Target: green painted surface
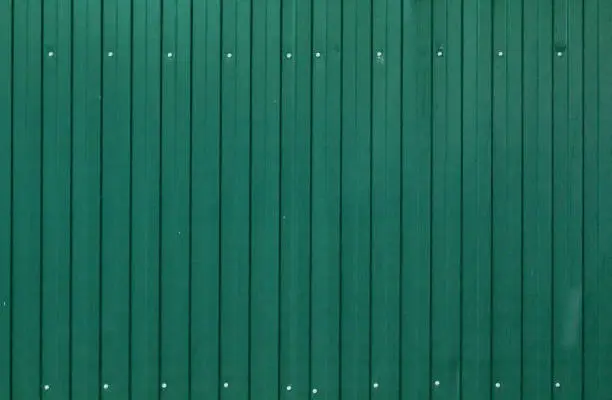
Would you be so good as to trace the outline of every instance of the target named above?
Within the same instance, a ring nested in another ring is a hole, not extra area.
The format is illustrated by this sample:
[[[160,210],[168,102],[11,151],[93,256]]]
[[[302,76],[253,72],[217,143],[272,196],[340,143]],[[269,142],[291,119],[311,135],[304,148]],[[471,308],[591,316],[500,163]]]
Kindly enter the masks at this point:
[[[0,222],[0,399],[372,399],[612,399],[612,305],[612,112],[612,3],[601,0],[344,0],[131,0],[27,0],[0,2]]]

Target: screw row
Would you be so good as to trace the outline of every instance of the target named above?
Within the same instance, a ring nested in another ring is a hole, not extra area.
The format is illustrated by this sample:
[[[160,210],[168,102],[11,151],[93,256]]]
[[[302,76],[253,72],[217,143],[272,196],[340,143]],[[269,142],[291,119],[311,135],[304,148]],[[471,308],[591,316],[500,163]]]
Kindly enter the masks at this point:
[[[43,391],[49,391],[52,387],[46,383],[43,387]],[[108,383],[104,383],[102,387],[106,391],[110,389],[110,385]],[[434,380],[434,387],[439,387],[442,383],[438,380]],[[166,382],[164,382],[160,385],[163,390],[167,389],[168,386]],[[375,390],[379,388],[379,382],[374,382],[372,386]],[[502,387],[501,382],[497,382],[493,385],[498,389]],[[292,391],[293,388],[291,384],[286,386],[286,391]],[[226,389],[229,388],[229,382],[224,382],[222,386]],[[554,387],[558,388],[562,387],[560,382],[555,382]],[[313,387],[312,394],[318,394],[318,389]]]
[[[442,48],[441,48],[436,51],[436,57],[444,57],[444,52]],[[383,51],[377,51],[375,56],[379,59],[383,57]],[[285,54],[285,58],[289,60],[293,58],[293,54],[289,52]],[[49,58],[53,58],[56,55],[54,51],[49,51],[47,54]],[[315,58],[320,58],[323,54],[317,50],[314,54]],[[498,58],[505,56],[503,51],[499,50],[497,53]],[[168,59],[172,59],[175,53],[169,52],[166,55]],[[226,58],[230,59],[233,57],[233,53],[229,52],[225,54]],[[109,51],[106,55],[111,58],[116,54],[112,51]],[[561,51],[556,52],[557,57],[563,57],[564,53]]]

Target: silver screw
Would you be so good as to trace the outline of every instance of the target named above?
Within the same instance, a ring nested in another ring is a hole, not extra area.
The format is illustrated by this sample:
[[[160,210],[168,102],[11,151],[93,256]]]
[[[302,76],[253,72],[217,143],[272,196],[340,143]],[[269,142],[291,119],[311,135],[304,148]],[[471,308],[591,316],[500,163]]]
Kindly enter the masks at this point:
[[[287,59],[291,59],[293,55],[291,54],[293,53],[287,53],[286,56]]]
[[[558,53],[557,51],[557,55],[558,57],[562,57],[563,56],[563,52],[559,51]]]
[[[378,56],[376,57],[380,57],[378,58],[382,57],[383,53],[380,51],[378,51],[376,55]]]
[[[436,387],[440,386],[440,381],[436,380],[434,383],[434,384]]]
[[[46,384],[48,385],[44,385],[43,388],[45,391],[49,391],[50,389],[50,385]]]
[[[48,56],[50,57],[54,57],[55,53],[53,51],[49,51],[51,52],[48,52]]]
[[[321,53],[320,52],[316,52],[315,55],[316,58],[320,58],[321,57]]]
[[[291,391],[292,390],[292,386],[290,385],[289,384],[286,388],[287,391]]]
[[[163,389],[166,389],[167,387],[167,383],[163,382],[161,385],[162,390]]]
[[[499,57],[502,57],[504,55],[503,51],[499,51],[498,54]]]
[[[373,388],[376,389],[380,386],[379,385],[376,381],[373,385]]]
[[[437,56],[440,57],[444,56],[443,55],[443,52],[440,50],[437,51]]]
[[[170,51],[167,55],[168,58],[172,58],[173,57],[173,53],[171,52]]]
[[[229,59],[233,57],[233,54],[231,53],[227,53],[226,57]]]
[[[3,301],[2,304],[3,307],[6,307],[7,306],[7,302],[5,301]]]
[[[561,386],[560,382],[556,382],[555,385],[556,388],[560,388]]]
[[[226,381],[223,385],[224,388],[228,388],[229,387],[229,383],[227,382]]]
[[[500,388],[501,387],[501,383],[500,382],[496,382],[495,385],[496,388]]]
[[[318,392],[318,391],[315,387],[313,390],[312,388],[312,393],[315,394],[319,393]]]
[[[104,391],[105,390],[108,390],[110,386],[109,384],[105,383],[103,386]]]
[[[113,57],[114,55],[115,54],[111,51],[108,52],[108,57]]]

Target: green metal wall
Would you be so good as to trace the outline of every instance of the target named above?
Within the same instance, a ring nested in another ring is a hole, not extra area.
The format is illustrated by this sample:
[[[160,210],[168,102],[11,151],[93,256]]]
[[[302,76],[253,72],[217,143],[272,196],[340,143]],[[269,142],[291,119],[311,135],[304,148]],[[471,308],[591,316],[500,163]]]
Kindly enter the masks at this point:
[[[388,400],[509,399],[608,400],[612,394],[612,1],[598,0],[0,0],[0,399],[255,399],[313,399]]]

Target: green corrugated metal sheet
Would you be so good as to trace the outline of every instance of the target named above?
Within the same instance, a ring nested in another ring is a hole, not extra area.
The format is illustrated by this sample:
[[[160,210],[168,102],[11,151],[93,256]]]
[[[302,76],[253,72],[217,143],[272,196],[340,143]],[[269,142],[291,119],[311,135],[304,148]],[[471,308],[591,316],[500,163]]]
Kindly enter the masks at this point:
[[[612,1],[593,0],[1,0],[0,11],[0,400],[53,399],[375,399],[531,399],[604,400],[612,398],[612,95]]]

